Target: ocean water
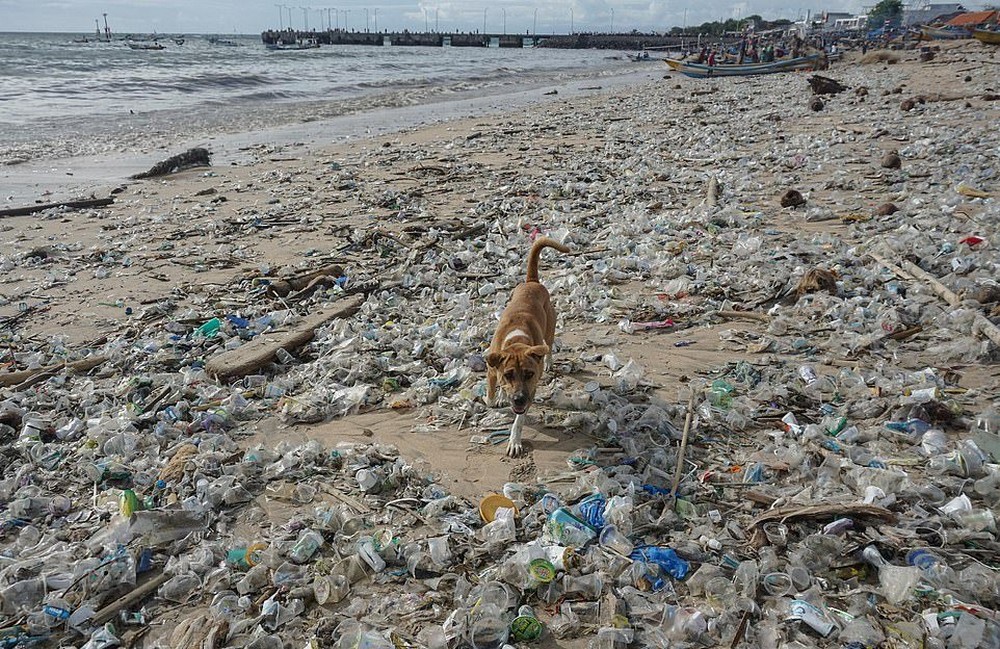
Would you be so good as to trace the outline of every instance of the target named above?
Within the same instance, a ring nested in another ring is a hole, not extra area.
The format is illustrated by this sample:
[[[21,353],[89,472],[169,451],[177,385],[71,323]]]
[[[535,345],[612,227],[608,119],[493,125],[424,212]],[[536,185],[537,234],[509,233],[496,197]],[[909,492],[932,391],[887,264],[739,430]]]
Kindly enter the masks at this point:
[[[130,50],[123,41],[74,43],[93,34],[50,34],[0,33],[0,164],[14,164],[43,157],[62,157],[124,150],[142,143],[169,139],[179,134],[224,132],[413,104],[432,104],[458,94],[501,93],[512,87],[613,73],[626,64],[620,52],[581,50],[336,46],[300,51],[268,51],[257,36],[226,37],[238,46],[213,45],[207,37],[187,36],[180,46],[169,37],[160,38],[164,51]]]

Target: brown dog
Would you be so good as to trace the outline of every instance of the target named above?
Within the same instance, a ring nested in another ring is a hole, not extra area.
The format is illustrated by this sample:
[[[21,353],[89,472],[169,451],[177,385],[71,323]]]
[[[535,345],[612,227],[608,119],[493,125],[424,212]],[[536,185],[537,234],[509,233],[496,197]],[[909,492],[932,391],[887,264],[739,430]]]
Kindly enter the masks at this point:
[[[503,312],[485,359],[487,366],[487,399],[491,406],[496,405],[497,387],[498,383],[508,397],[515,416],[508,441],[507,454],[511,457],[516,457],[522,453],[521,436],[525,415],[533,399],[543,369],[549,369],[551,365],[551,348],[554,340],[556,316],[548,291],[538,280],[538,259],[543,248],[551,247],[568,254],[569,248],[550,238],[543,237],[536,240],[528,255],[526,282],[517,286],[512,293],[510,300]]]

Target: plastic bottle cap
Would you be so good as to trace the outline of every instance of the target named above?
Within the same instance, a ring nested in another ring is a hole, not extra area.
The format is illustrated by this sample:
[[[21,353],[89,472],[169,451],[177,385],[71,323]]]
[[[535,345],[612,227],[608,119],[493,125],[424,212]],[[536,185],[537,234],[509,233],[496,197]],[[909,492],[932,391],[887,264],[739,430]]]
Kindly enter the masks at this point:
[[[554,565],[546,559],[540,558],[535,558],[529,564],[529,573],[537,580],[542,583],[549,583],[554,580],[556,571]]]
[[[542,625],[537,618],[530,616],[518,616],[511,622],[510,631],[513,639],[519,642],[533,641],[539,638],[543,629]]]

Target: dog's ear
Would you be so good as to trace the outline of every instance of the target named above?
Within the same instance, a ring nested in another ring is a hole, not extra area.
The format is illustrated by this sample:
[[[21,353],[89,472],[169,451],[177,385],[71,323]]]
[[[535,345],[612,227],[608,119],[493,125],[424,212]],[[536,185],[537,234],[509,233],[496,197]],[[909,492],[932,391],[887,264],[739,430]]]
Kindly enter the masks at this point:
[[[531,347],[527,350],[527,354],[537,360],[542,360],[549,352],[549,346],[542,344],[540,345],[536,345]]]
[[[501,367],[504,357],[502,353],[495,351],[489,351],[484,357],[486,364],[490,367],[495,369]]]

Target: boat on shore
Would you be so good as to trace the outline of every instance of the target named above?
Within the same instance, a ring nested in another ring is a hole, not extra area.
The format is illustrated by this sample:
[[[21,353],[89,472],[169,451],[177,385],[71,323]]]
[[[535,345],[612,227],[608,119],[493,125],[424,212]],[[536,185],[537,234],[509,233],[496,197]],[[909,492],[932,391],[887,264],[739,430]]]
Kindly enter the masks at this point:
[[[976,39],[985,44],[996,45],[1000,45],[1000,31],[996,31],[985,29],[974,29],[971,35]]]
[[[923,25],[920,27],[922,40],[953,40],[969,38],[973,35],[969,30],[959,27],[941,25],[937,26],[929,25]]]
[[[690,77],[697,78],[707,78],[731,76],[750,76],[793,71],[821,69],[825,62],[825,56],[821,52],[788,59],[781,59],[766,63],[734,64],[722,64],[710,65],[673,59],[665,59],[666,64],[674,70]]]

